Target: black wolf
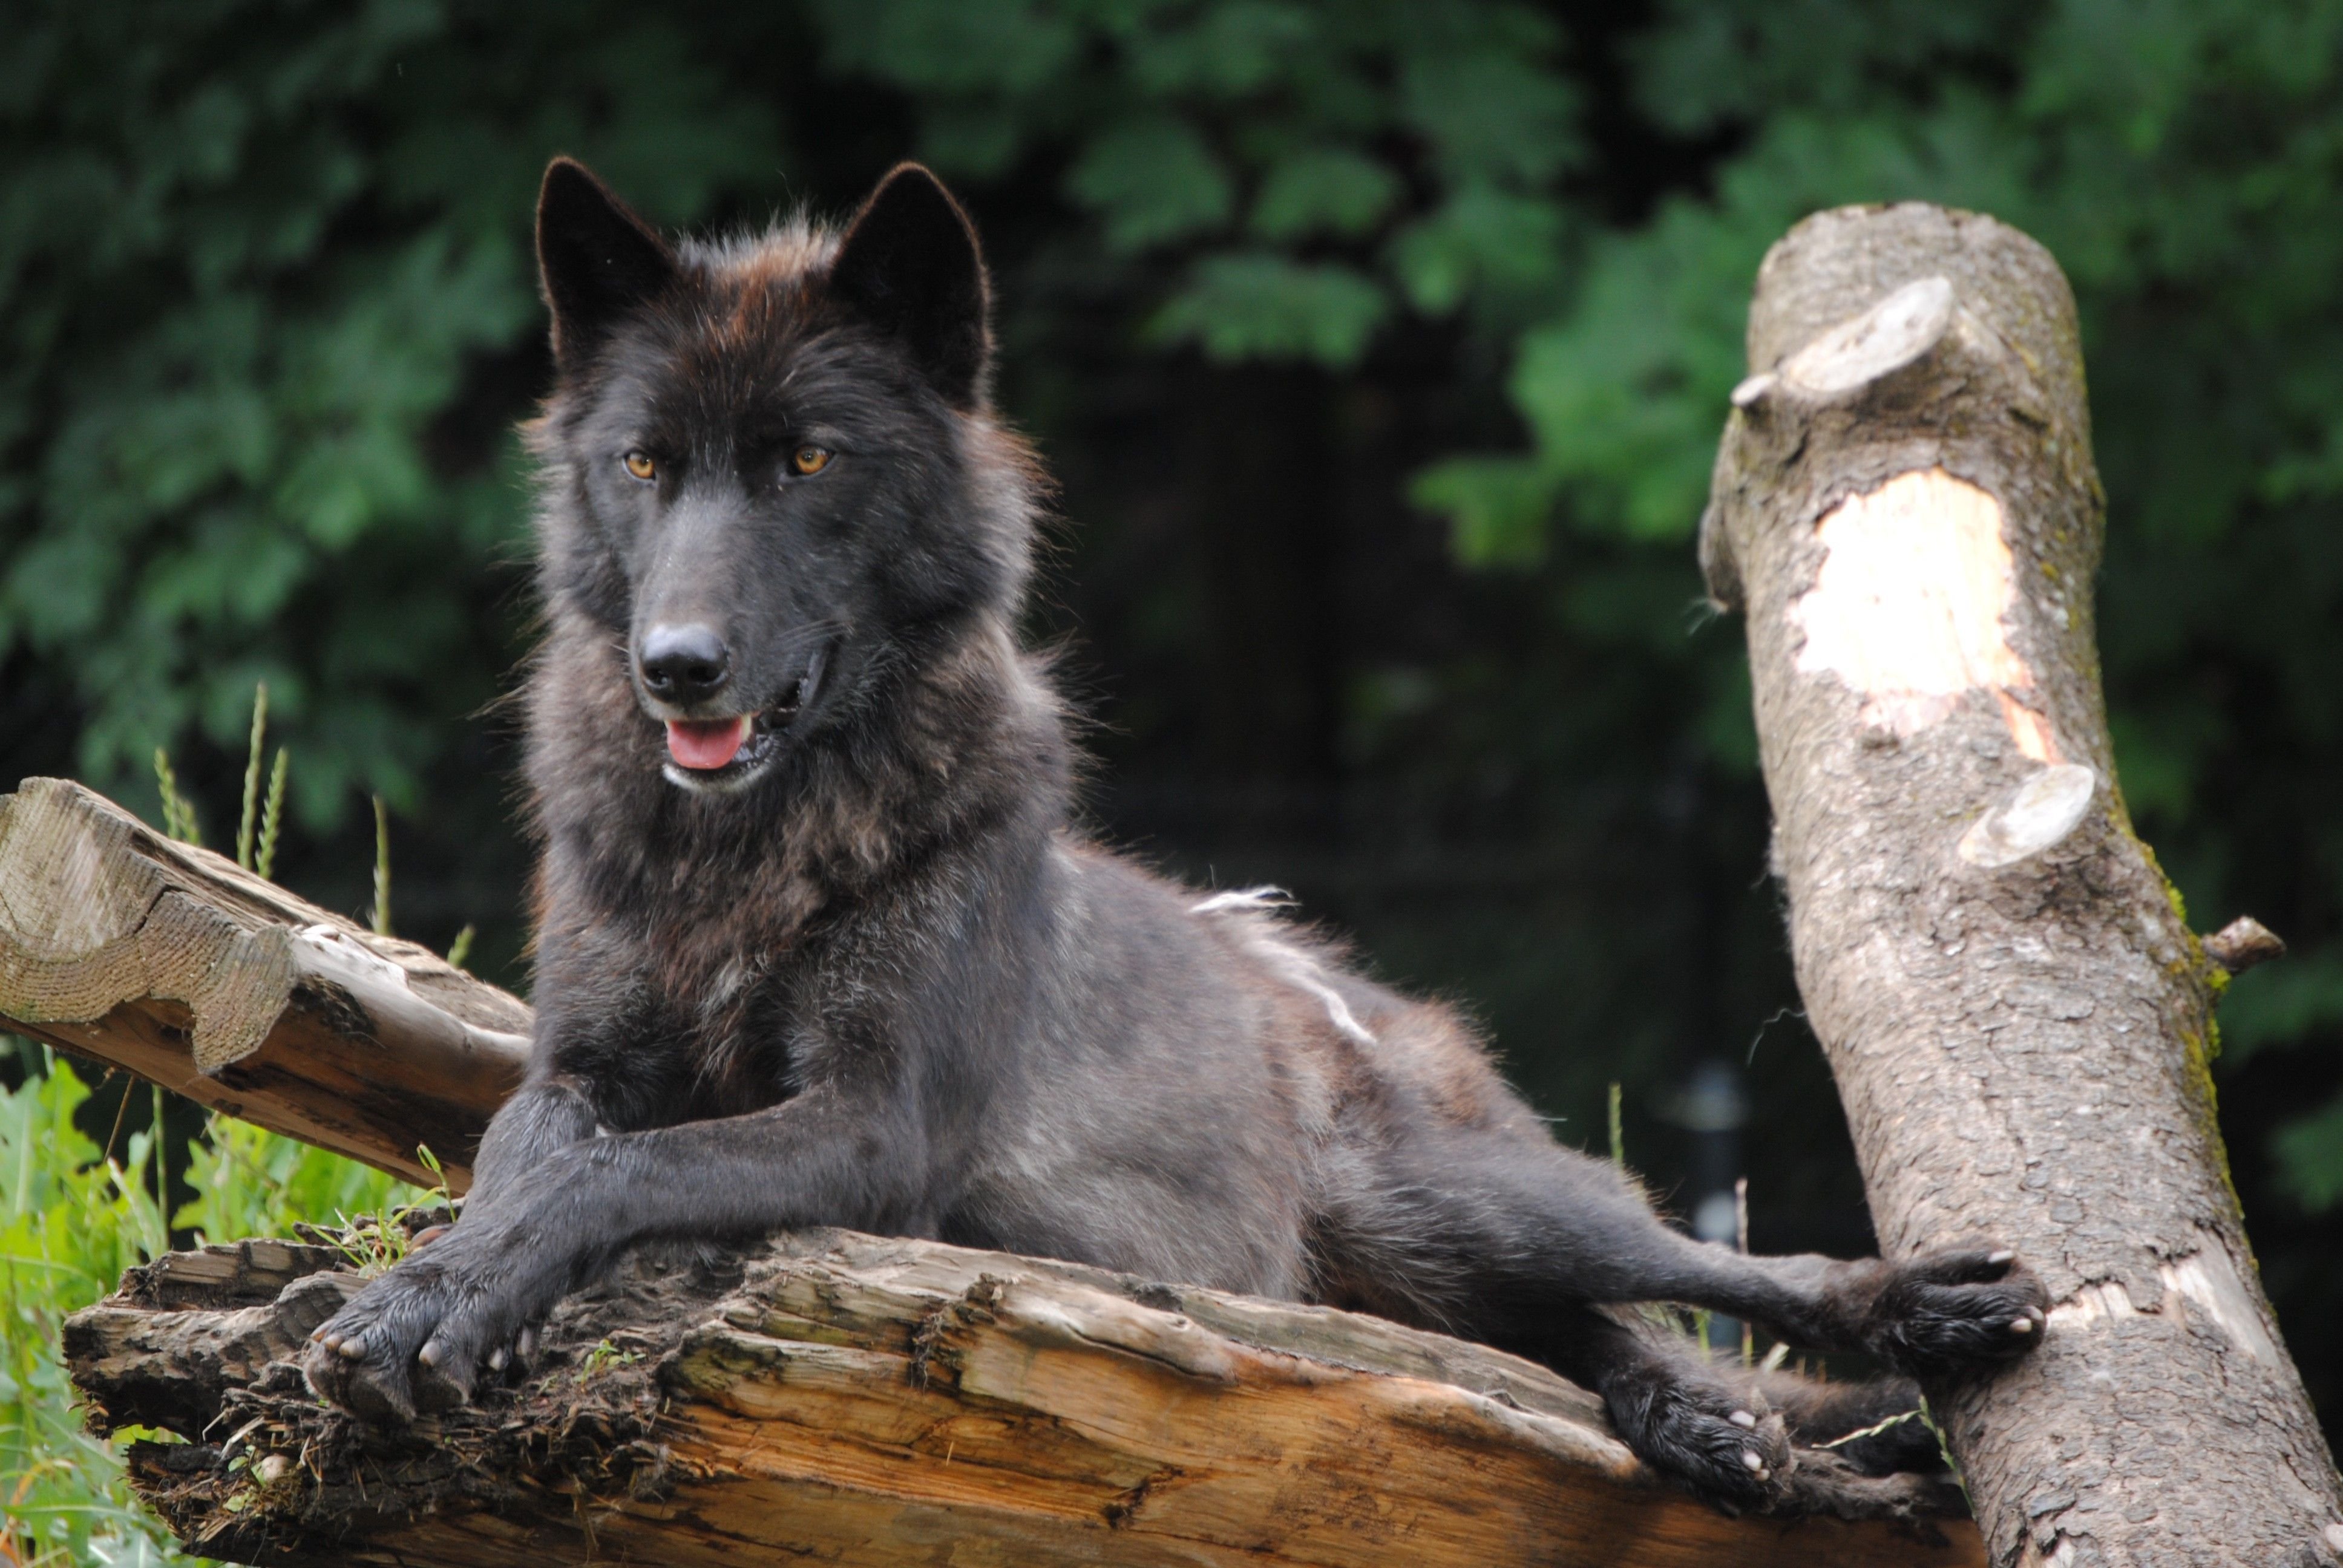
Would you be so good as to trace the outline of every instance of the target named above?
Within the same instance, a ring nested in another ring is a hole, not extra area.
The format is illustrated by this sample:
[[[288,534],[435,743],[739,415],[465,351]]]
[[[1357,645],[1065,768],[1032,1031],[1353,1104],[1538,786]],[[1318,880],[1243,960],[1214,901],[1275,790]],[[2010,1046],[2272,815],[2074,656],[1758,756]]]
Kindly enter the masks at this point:
[[[1636,1453],[1727,1507],[1779,1502],[1800,1440],[1835,1438],[1911,1404],[1909,1382],[1821,1387],[1713,1367],[1612,1304],[1668,1300],[1754,1319],[1800,1346],[1872,1351],[1906,1373],[1941,1372],[2022,1354],[2043,1337],[2045,1292],[2006,1253],[1986,1244],[1901,1263],[1744,1256],[1674,1232],[1611,1165],[1557,1146],[1453,1011],[1371,984],[1258,896],[1184,890],[1087,840],[1069,825],[1071,756],[1061,704],[1013,632],[1044,481],[1031,452],[990,413],[989,279],[965,215],[926,170],[898,168],[840,235],[799,223],[753,240],[669,245],[574,162],[556,161],[542,187],[538,239],[558,382],[531,436],[541,467],[541,584],[550,630],[528,678],[528,770],[538,830],[537,1031],[528,1083],[493,1120],[462,1221],[319,1329],[307,1368],[320,1392],[379,1419],[463,1400],[541,1314],[630,1245],[825,1223],[1076,1260],[1161,1279],[1340,1304],[1480,1340],[1538,1359],[1599,1392]],[[1935,1442],[1910,1422],[1855,1445],[1868,1465],[1936,1468]]]

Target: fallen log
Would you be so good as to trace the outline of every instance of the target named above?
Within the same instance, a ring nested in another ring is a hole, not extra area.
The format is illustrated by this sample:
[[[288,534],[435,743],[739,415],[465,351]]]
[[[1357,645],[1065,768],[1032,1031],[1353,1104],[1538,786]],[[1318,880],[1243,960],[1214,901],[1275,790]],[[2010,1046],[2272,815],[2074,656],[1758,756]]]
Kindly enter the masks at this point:
[[[976,1542],[1019,1563],[1385,1563],[1403,1552],[1429,1563],[1977,1563],[1977,1539],[1956,1491],[1918,1476],[1867,1482],[1816,1455],[1793,1506],[1835,1506],[1843,1517],[1730,1520],[1688,1500],[1641,1467],[1610,1432],[1594,1397],[1527,1362],[1375,1320],[930,1244],[821,1231],[680,1263],[638,1259],[616,1285],[568,1302],[548,1326],[530,1382],[402,1432],[373,1431],[310,1398],[291,1363],[301,1342],[360,1282],[336,1247],[261,1241],[160,1258],[66,1326],[67,1363],[97,1429],[148,1425],[186,1440],[131,1446],[131,1482],[194,1552],[235,1562],[461,1565],[598,1557],[683,1564],[765,1552],[880,1566],[940,1562]],[[416,1142],[438,1151],[458,1191],[479,1130],[518,1075],[528,1008],[410,944],[376,937],[206,852],[168,840],[78,785],[35,779],[0,801],[0,1013],[17,1027],[235,1114],[417,1178]]]
[[[427,1186],[437,1181],[416,1152],[428,1146],[458,1193],[468,1186],[470,1161],[488,1118],[519,1081],[531,1020],[528,1005],[410,942],[380,936],[305,901],[217,854],[168,839],[103,797],[70,781],[32,778],[0,800],[0,1025],[150,1081],[227,1114],[347,1155]]]
[[[615,1284],[567,1302],[549,1324],[529,1381],[402,1432],[371,1430],[308,1396],[287,1357],[360,1283],[328,1250],[266,1242],[166,1257],[131,1273],[121,1294],[70,1320],[65,1349],[96,1426],[157,1425],[188,1440],[129,1448],[134,1483],[193,1551],[241,1563],[468,1568],[588,1559],[683,1565],[792,1560],[890,1565],[994,1561],[1037,1568],[1100,1564],[1635,1565],[1982,1564],[1977,1536],[1943,1481],[1849,1479],[1824,1454],[1801,1472],[1860,1497],[1849,1518],[1731,1519],[1690,1500],[1641,1467],[1609,1432],[1594,1397],[1529,1362],[1382,1321],[936,1244],[812,1231],[741,1253],[636,1261]]]
[[[1701,542],[1713,596],[1745,611],[1759,736],[1801,993],[1843,1094],[1883,1251],[1897,1257],[1985,1236],[2018,1249],[2057,1300],[2042,1351],[2000,1376],[1930,1389],[1996,1563],[2331,1563],[2343,1554],[2343,1487],[2259,1284],[2214,1115],[2212,1006],[2228,975],[2283,947],[2249,920],[2200,942],[2124,809],[2099,682],[2091,598],[2104,529],[2073,300],[2054,259],[2031,239],[1987,217],[1913,204],[1825,212],[1775,246],[1760,269],[1748,331],[1749,378],[1735,392]]]

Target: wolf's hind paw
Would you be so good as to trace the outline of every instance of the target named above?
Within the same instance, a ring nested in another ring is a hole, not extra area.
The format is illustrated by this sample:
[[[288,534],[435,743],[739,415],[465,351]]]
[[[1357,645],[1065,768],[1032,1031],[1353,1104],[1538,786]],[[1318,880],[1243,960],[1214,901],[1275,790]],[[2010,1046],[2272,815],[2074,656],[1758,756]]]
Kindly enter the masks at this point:
[[[1795,1461],[1785,1422],[1760,1401],[1695,1382],[1677,1382],[1644,1391],[1622,1410],[1614,1400],[1614,1422],[1631,1449],[1648,1463],[1677,1479],[1702,1499],[1733,1513],[1763,1509],[1779,1498]]]
[[[2046,1331],[2047,1291],[2007,1250],[1962,1249],[1933,1252],[1899,1266],[1874,1302],[1869,1346],[1902,1371],[1919,1375],[1940,1374],[2012,1360],[2034,1351]]]

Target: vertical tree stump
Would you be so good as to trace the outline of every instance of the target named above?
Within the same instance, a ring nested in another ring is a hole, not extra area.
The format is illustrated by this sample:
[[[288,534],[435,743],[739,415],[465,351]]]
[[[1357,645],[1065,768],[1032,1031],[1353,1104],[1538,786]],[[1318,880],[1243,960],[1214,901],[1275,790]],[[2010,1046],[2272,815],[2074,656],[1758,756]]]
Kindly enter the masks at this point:
[[[2343,1557],[2343,1488],[2257,1279],[2213,1110],[2211,1010],[2227,974],[2182,921],[2179,900],[2131,828],[2116,780],[2093,632],[2092,588],[2104,528],[2073,303],[2058,267],[2038,244],[1988,217],[1908,205],[1825,212],[1796,226],[1762,264],[1747,335],[1752,377],[1735,392],[1701,544],[1713,593],[1745,612],[1758,727],[1800,986],[1844,1097],[1884,1251],[1893,1256],[1985,1237],[2016,1247],[2044,1275],[2057,1303],[2042,1352],[1998,1377],[1932,1389],[1996,1563],[2327,1563]]]

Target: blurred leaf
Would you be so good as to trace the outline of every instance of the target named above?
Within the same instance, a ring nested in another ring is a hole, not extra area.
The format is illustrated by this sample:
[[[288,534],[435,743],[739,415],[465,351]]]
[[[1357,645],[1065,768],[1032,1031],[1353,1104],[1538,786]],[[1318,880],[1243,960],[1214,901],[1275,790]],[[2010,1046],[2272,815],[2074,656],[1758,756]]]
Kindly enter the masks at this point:
[[[1212,97],[1233,97],[1261,90],[1280,75],[1292,57],[1317,45],[1322,22],[1332,20],[1322,6],[1248,0],[1221,0],[1192,8],[1192,25],[1172,25],[1144,37],[1143,45],[1131,49],[1131,63],[1135,84],[1152,96],[1195,93]],[[1163,6],[1167,20],[1181,13]]]
[[[2319,1112],[2282,1127],[2272,1141],[2285,1181],[2307,1208],[2318,1211],[2343,1202],[2343,1098],[2338,1098]]]
[[[1520,22],[1476,46],[1408,53],[1401,66],[1401,97],[1407,119],[1426,136],[1439,159],[1452,174],[1467,181],[1492,178],[1540,182],[1575,162],[1582,154],[1574,126],[1574,94],[1566,83],[1543,66],[1536,52],[1543,29],[1529,25],[1525,16],[1492,8],[1483,15]]]
[[[1561,206],[1550,200],[1510,194],[1477,181],[1458,190],[1444,206],[1399,234],[1393,246],[1393,262],[1413,306],[1436,316],[1454,311],[1478,290],[1502,297],[1552,289],[1561,270],[1560,241],[1565,223]]]
[[[820,42],[833,67],[890,78],[931,92],[959,95],[991,90],[1020,95],[1041,90],[1071,65],[1081,40],[1078,26],[1058,7],[1028,0],[990,0],[979,6],[950,0],[819,0]]]
[[[1165,342],[1195,341],[1213,359],[1306,359],[1338,367],[1353,364],[1364,351],[1370,335],[1389,307],[1388,298],[1375,284],[1354,270],[1332,265],[1304,265],[1269,253],[1210,256],[1196,266],[1187,287],[1166,305],[1150,327],[1152,336]]]
[[[2233,1068],[2267,1046],[2288,1044],[2308,1035],[2343,1025],[2343,953],[2331,950],[2306,955],[2290,955],[2281,962],[2261,967],[2236,980],[2221,1001],[2223,1061]]]
[[[1472,565],[1523,567],[1535,563],[1544,556],[1546,524],[1559,487],[1555,477],[1527,459],[1513,457],[1455,457],[1423,469],[1411,481],[1409,496],[1415,505],[1450,518],[1453,547],[1461,559]]]
[[[1400,195],[1400,181],[1389,169],[1360,154],[1340,149],[1312,149],[1291,155],[1271,168],[1252,209],[1252,227],[1263,240],[1286,241],[1322,233],[1352,237],[1365,232],[1385,215]]]
[[[1234,201],[1232,183],[1203,139],[1189,126],[1170,117],[1156,117],[1127,124],[1107,132],[1091,144],[1067,176],[1070,193],[1102,216],[1111,246],[1135,251],[1219,225],[1227,219]]]

